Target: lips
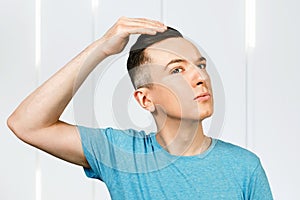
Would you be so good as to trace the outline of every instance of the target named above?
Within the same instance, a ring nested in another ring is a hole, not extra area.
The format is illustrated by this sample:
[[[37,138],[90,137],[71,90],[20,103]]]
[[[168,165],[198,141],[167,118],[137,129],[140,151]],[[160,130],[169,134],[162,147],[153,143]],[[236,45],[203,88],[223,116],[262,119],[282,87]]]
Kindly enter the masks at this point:
[[[205,93],[201,93],[201,94],[196,96],[194,99],[196,101],[205,101],[209,100],[211,96],[208,92],[203,92]]]

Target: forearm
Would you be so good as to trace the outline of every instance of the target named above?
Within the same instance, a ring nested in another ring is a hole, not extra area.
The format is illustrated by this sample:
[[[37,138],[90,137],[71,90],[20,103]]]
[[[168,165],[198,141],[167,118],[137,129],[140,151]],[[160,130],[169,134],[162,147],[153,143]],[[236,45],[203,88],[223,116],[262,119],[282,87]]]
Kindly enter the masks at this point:
[[[8,121],[8,125],[13,129],[19,129],[13,132],[27,132],[30,130],[45,128],[54,124],[58,121],[62,113],[80,86],[90,73],[97,65],[100,62],[107,56],[102,50],[102,40],[98,40],[93,43],[68,63],[26,98],[11,115]]]

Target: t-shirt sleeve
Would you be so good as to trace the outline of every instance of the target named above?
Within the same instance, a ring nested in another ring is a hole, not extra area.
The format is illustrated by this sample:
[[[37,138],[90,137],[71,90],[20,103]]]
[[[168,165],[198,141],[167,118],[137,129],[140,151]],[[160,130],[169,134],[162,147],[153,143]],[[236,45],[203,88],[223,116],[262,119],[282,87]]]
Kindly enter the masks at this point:
[[[251,178],[249,188],[249,195],[250,195],[248,199],[251,200],[273,200],[272,194],[271,191],[267,177],[263,168],[260,162],[259,162],[257,166],[253,172]]]
[[[101,129],[89,128],[81,126],[77,126],[78,129],[80,134],[83,151],[87,161],[89,163],[90,167],[91,168],[84,168],[84,171],[87,177],[92,178],[98,179],[102,181],[108,180],[109,174],[110,173],[107,169],[106,163],[110,162],[109,151],[110,145],[109,138],[111,134],[110,133],[112,129],[110,128],[105,129]]]

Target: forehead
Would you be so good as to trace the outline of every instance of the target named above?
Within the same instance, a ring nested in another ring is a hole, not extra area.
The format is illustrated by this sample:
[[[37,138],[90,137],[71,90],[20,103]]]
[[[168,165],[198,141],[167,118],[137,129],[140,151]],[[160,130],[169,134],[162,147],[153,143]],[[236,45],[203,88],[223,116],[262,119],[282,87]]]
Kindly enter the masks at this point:
[[[183,38],[177,37],[179,38],[169,38],[154,44],[150,46],[145,50],[146,54],[150,57],[151,63],[154,63],[162,65],[166,65],[170,60],[178,58],[186,60],[191,62],[195,62],[201,58],[202,56],[198,49],[189,41]]]

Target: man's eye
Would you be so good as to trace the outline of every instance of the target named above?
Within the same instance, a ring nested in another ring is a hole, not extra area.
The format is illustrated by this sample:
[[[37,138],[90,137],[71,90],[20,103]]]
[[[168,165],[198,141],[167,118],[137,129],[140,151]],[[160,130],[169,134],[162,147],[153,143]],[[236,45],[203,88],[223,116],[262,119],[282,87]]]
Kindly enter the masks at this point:
[[[171,73],[172,74],[180,73],[184,70],[181,68],[176,68],[172,70]]]
[[[206,68],[206,64],[200,64],[197,66],[201,69],[205,69]]]

